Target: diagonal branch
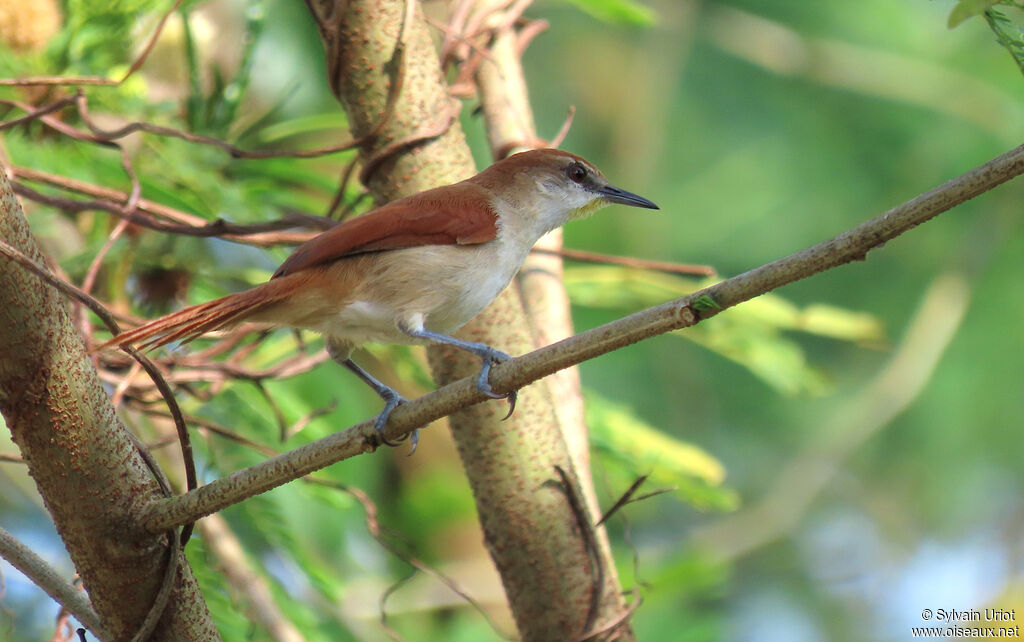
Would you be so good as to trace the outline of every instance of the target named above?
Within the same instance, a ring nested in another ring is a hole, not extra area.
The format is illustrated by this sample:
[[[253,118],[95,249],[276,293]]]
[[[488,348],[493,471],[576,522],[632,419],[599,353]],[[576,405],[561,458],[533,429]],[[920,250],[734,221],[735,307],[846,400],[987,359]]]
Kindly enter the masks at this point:
[[[321,231],[333,226],[334,222],[310,215],[293,214],[276,221],[254,224],[232,224],[220,219],[213,221],[158,203],[142,198],[137,199],[134,216],[124,211],[123,203],[129,200],[130,194],[114,189],[84,182],[68,177],[19,166],[10,166],[11,179],[36,182],[57,187],[63,190],[92,197],[103,204],[90,207],[90,203],[47,196],[43,201],[71,211],[82,209],[101,209],[124,217],[141,226],[168,232],[200,236],[215,236],[227,240],[262,246],[281,244],[299,244],[315,236],[316,232],[306,231],[286,232],[288,228],[306,227]],[[20,191],[19,195],[32,199],[39,193],[14,180],[15,189]],[[179,226],[160,226],[167,220]],[[138,213],[145,213],[147,218],[139,218]]]
[[[491,374],[492,387],[498,393],[516,389],[562,369],[651,337],[688,327],[727,308],[787,284],[855,260],[864,260],[869,251],[943,212],[1024,173],[1024,146],[1020,146],[970,171],[836,237],[681,298],[642,311],[569,338],[495,367]],[[367,421],[235,473],[180,496],[156,500],[142,510],[139,520],[152,533],[194,520],[336,462],[376,449],[372,421]],[[396,408],[387,424],[386,437],[393,442],[429,422],[487,399],[475,386],[475,375],[455,382]]]
[[[0,527],[0,556],[31,580],[37,586],[41,588],[52,598],[60,604],[95,635],[100,638],[106,638],[107,634],[85,593],[69,583],[53,568],[26,546],[20,542],[8,531]]]

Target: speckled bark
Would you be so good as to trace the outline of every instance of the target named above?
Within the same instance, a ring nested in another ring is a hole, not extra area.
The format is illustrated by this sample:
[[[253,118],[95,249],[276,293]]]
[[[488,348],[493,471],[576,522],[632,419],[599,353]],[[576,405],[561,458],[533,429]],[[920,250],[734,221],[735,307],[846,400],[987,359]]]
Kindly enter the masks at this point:
[[[492,150],[512,151],[538,140],[520,58],[521,54],[514,25],[509,25],[495,32],[489,48],[490,56],[481,62],[476,75],[483,113]],[[516,282],[519,288],[534,343],[539,348],[574,335],[569,300],[562,280],[563,268],[561,257],[535,252],[529,256]],[[562,369],[541,381],[553,402],[555,417],[573,463],[591,524],[601,512],[591,476],[588,430],[584,420],[584,409],[578,367]],[[622,623],[608,631],[608,637],[624,642],[633,639],[629,619],[620,617],[628,607],[619,581],[606,531],[603,527],[593,530],[604,573],[600,606],[595,616],[595,628],[603,628],[608,621],[618,620]],[[542,238],[536,246],[552,249],[562,248],[562,230],[558,229]]]
[[[538,385],[521,390],[517,412],[509,421],[500,421],[506,410],[504,403],[488,402],[452,415],[451,427],[474,493],[487,544],[499,570],[522,637],[527,640],[565,640],[577,638],[583,630],[593,590],[591,564],[564,492],[556,485],[555,465],[572,470],[571,460],[557,426],[550,397]],[[308,0],[326,45],[330,82],[348,112],[354,136],[363,136],[377,125],[386,103],[388,77],[384,71],[392,56],[406,3],[402,0],[321,2]],[[415,19],[407,28],[403,95],[378,139],[360,150],[367,160],[378,150],[430,127],[451,104],[429,32],[417,8]],[[465,178],[476,171],[457,122],[445,135],[388,160],[371,175],[368,186],[380,202]],[[516,355],[532,350],[529,326],[515,289],[507,291],[459,334]],[[432,347],[429,353],[436,380],[441,384],[477,372],[480,360],[458,351]]]
[[[95,373],[68,315],[67,300],[38,278],[0,255],[0,410],[96,608],[113,639],[129,639],[145,616],[158,589],[168,556],[165,539],[145,532],[136,526],[133,518],[140,505],[159,496],[159,488],[130,441]],[[183,559],[178,568],[177,586],[153,640],[212,640],[219,639],[188,565]],[[0,171],[0,238],[42,264],[43,259],[6,177]]]
[[[386,1],[308,0],[325,44],[329,83],[348,113],[353,136],[361,137],[371,132],[381,120],[392,80],[397,76],[389,71],[405,7],[404,1]],[[444,120],[444,115],[457,106],[449,96],[443,81],[428,29],[418,9],[407,29],[401,94],[392,114],[376,138],[361,147],[364,161],[393,143],[418,136]],[[459,123],[456,118],[451,127],[441,136],[408,147],[384,160],[369,177],[367,186],[376,200],[383,203],[433,187],[462,180],[477,173]]]

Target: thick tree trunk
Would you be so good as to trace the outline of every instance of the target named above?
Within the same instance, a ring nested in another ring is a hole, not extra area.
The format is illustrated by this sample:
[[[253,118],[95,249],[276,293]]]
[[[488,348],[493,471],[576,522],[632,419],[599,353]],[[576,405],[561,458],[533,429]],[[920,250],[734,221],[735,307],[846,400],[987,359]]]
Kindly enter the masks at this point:
[[[138,507],[160,496],[159,487],[118,419],[68,315],[68,302],[55,289],[5,256],[0,256],[0,409],[99,615],[113,640],[131,639],[155,600],[169,558],[167,538],[142,531],[134,520]],[[179,557],[175,587],[153,640],[215,640],[219,638],[184,555]],[[44,261],[5,175],[0,171],[0,238],[42,266]]]
[[[490,56],[481,62],[476,77],[491,150],[512,150],[539,144],[520,58],[519,40],[514,21],[503,21],[503,26],[494,33],[489,49]],[[536,348],[551,344],[574,335],[568,296],[562,280],[562,260],[558,256],[533,253],[527,260],[517,281]],[[600,510],[591,474],[588,430],[584,420],[584,407],[578,368],[572,367],[556,372],[542,381],[554,403],[555,418],[573,464],[588,525],[596,522]],[[600,600],[591,629],[603,629],[610,620],[620,620],[619,624],[608,629],[607,636],[623,642],[633,638],[628,618],[618,617],[628,609],[619,581],[606,531],[601,527],[593,529],[593,562],[602,568]],[[537,247],[556,249],[562,248],[562,229],[557,229],[538,241]]]

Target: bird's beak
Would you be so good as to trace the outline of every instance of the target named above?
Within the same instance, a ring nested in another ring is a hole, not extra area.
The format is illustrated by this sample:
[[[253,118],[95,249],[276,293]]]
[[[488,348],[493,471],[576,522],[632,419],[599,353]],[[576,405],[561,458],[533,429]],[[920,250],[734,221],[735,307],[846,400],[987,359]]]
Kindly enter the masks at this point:
[[[660,209],[655,203],[641,196],[621,189],[611,185],[606,185],[597,188],[595,191],[606,200],[612,203],[616,203],[636,207],[651,209]]]

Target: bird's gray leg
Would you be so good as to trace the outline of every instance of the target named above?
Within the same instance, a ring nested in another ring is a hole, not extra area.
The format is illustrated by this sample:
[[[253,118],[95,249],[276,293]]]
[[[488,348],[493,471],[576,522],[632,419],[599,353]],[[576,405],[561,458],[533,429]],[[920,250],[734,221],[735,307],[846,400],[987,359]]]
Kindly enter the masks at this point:
[[[332,359],[352,372],[373,389],[382,399],[385,403],[384,409],[376,418],[374,426],[384,444],[390,446],[395,446],[399,444],[390,442],[383,436],[385,425],[390,414],[397,406],[406,401],[396,390],[377,379],[351,359],[351,348],[328,340],[327,345],[327,350]],[[410,435],[410,441],[412,448],[410,455],[415,451],[418,444],[419,429],[415,429]]]
[[[484,362],[477,378],[476,387],[487,396],[496,399],[507,399],[509,403],[509,410],[504,419],[511,416],[515,408],[518,391],[513,390],[505,394],[495,393],[489,381],[489,374],[492,366],[513,359],[509,355],[488,345],[464,340],[443,334],[426,330],[422,328],[410,328],[399,324],[399,330],[413,337],[441,344],[449,345],[469,352],[481,358]]]

